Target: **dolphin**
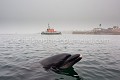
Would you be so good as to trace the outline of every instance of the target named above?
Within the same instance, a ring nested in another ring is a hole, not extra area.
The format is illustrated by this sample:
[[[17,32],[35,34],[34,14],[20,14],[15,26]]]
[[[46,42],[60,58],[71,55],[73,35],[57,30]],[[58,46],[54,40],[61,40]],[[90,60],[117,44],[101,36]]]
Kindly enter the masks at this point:
[[[4,75],[0,76],[0,80],[60,80],[62,79],[67,80],[69,78],[72,80],[79,80],[83,79],[77,74],[72,66],[76,63],[82,59],[82,55],[78,54],[76,54],[72,55],[67,53],[64,53],[56,55],[40,60],[42,61],[38,61],[32,60],[28,62],[27,61],[23,63],[21,63],[18,65],[5,65],[5,67],[0,69],[4,69],[2,70],[6,72],[2,72],[4,73]]]
[[[42,60],[39,62],[42,64],[43,68],[47,69],[46,70],[50,69],[55,70],[62,69],[66,69],[71,67],[76,63],[82,59],[82,55],[78,54],[70,55],[72,54],[67,53],[63,53],[61,54],[55,55]]]

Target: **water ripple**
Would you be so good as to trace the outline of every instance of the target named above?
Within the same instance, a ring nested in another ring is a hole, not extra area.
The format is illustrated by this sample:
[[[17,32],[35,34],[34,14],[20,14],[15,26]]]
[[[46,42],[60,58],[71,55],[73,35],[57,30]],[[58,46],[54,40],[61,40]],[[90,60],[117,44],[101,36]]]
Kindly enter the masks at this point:
[[[29,35],[31,34],[25,35],[26,34],[21,35],[16,34],[12,35],[0,35],[0,80],[78,80],[74,77],[66,75],[57,74],[51,71],[49,71],[39,70],[40,66],[31,69],[30,67],[32,66],[36,66],[35,63],[40,61],[41,59],[46,58],[53,55],[63,53],[69,53],[74,54],[79,53],[83,55],[83,59],[74,66],[75,71],[76,71],[81,79],[79,79],[80,80],[120,80],[120,41],[119,43],[120,38],[119,36],[115,36],[113,35],[109,36],[105,35],[101,36],[95,35],[63,35],[57,36],[59,35],[53,36],[46,36],[34,34]],[[98,41],[104,41],[102,42],[96,42]],[[107,41],[109,42],[104,42]]]

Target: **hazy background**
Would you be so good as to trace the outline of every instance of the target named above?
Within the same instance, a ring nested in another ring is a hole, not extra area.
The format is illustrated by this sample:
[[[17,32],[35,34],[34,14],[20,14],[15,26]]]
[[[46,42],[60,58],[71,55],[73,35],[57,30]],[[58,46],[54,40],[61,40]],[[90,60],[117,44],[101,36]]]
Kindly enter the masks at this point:
[[[0,0],[0,33],[38,33],[46,29],[47,28],[47,24],[50,23],[51,27],[57,29],[55,30],[63,31],[82,30],[87,30],[91,29],[95,27],[99,27],[99,24],[102,24],[102,27],[105,28],[111,27],[115,25],[118,26],[120,26],[120,0]]]

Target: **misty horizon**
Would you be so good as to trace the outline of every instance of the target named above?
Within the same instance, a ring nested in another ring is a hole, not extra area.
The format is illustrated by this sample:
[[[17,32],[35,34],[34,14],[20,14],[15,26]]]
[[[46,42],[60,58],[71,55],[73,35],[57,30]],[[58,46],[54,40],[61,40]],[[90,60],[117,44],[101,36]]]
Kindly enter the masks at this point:
[[[48,23],[50,24],[51,28],[53,28],[58,31],[64,31],[83,30],[90,30],[96,27],[99,27],[99,24],[103,24],[101,26],[102,28],[106,28],[116,26],[120,26],[120,15],[119,17],[120,11],[119,9],[120,5],[120,1],[118,0],[90,0],[92,1],[84,0],[43,0],[9,0],[11,1],[5,0],[1,0],[0,3],[0,33],[39,33],[46,30]]]

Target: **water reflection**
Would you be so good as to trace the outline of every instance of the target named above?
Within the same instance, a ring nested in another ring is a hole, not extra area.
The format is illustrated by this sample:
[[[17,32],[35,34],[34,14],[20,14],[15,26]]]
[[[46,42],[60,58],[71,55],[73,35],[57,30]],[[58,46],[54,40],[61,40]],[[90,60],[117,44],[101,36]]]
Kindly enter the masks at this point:
[[[55,79],[57,80],[61,79],[64,80],[69,79],[70,80],[83,80],[83,78],[78,75],[77,72],[76,73],[73,67],[70,67],[70,68],[58,70],[57,71],[53,71],[61,75],[59,79]],[[69,77],[70,78],[68,78],[68,77]]]

